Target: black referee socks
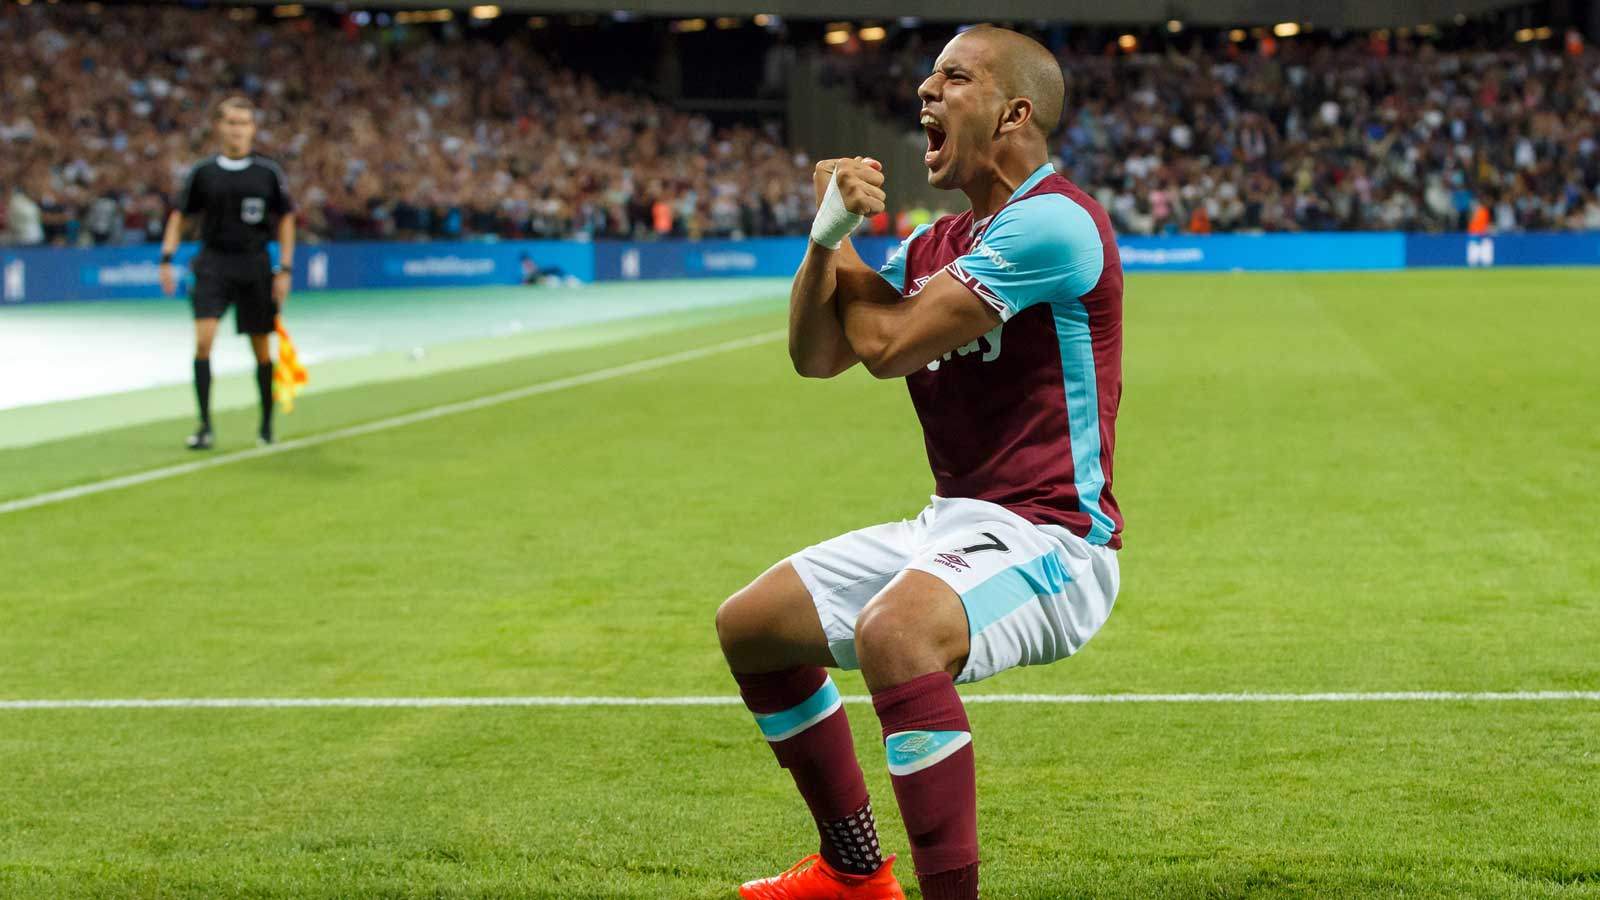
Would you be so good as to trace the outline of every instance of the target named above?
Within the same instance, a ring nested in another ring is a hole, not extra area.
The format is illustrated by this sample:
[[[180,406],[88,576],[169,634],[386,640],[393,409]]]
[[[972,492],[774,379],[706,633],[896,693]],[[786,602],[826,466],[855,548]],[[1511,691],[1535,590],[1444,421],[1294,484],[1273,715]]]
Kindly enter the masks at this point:
[[[272,385],[274,363],[269,362],[258,363],[256,374],[262,414],[261,423],[261,431],[263,436],[270,435],[272,425],[273,403]]]
[[[209,360],[196,357],[193,362],[194,385],[201,423],[206,429],[210,429],[209,404],[211,384],[211,369]]]

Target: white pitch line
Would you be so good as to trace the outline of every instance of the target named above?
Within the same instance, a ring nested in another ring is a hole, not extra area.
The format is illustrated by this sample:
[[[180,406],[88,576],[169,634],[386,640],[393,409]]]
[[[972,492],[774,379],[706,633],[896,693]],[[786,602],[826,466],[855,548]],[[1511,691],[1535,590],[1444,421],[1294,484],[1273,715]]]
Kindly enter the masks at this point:
[[[740,706],[741,699],[731,696],[625,697],[517,696],[493,696],[485,697],[350,697],[308,698],[169,698],[0,700],[0,710],[221,708],[430,708],[453,707],[637,707]],[[1600,691],[1442,692],[1436,691],[1403,692],[1096,694],[979,694],[963,697],[965,703],[996,704],[1130,704],[1407,702],[1600,702]],[[863,703],[871,699],[864,696],[846,696],[845,701]]]
[[[786,335],[787,331],[774,331],[535,384],[473,399],[446,404],[407,414],[193,462],[154,469],[0,503],[0,515],[72,500],[86,496],[171,478],[204,470],[410,425],[460,413],[473,411],[530,397],[654,370],[772,341]]]
[[[1600,691],[1445,692],[1435,691],[1409,691],[1401,692],[1247,693],[1107,694],[1005,694],[968,696],[963,698],[964,703],[1101,704],[1106,703],[1153,703],[1164,704],[1189,703],[1398,702],[1515,701],[1531,702],[1566,701],[1600,701]]]

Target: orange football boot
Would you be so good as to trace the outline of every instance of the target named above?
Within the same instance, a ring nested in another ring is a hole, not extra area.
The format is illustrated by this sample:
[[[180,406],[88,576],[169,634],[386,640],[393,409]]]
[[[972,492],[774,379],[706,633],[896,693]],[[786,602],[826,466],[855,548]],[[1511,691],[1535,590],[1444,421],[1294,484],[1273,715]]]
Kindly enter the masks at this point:
[[[891,871],[895,857],[891,854],[875,874],[859,876],[836,872],[818,854],[814,854],[803,859],[782,874],[745,883],[739,889],[739,896],[745,900],[905,900],[905,894]]]

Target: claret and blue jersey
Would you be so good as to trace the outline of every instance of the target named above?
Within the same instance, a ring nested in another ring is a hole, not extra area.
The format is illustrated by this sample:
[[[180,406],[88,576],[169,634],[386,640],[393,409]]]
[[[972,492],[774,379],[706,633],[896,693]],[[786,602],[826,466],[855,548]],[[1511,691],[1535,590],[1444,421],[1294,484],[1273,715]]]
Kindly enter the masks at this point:
[[[947,271],[999,314],[1002,324],[987,335],[908,376],[907,383],[921,423],[938,496],[974,498],[1000,504],[1034,523],[1061,525],[1092,544],[1119,548],[1123,521],[1111,491],[1115,422],[1121,393],[1122,269],[1109,218],[1096,202],[1046,164],[1034,172],[990,218],[974,222],[970,211],[917,228],[879,272],[901,295],[912,295],[941,271]]]

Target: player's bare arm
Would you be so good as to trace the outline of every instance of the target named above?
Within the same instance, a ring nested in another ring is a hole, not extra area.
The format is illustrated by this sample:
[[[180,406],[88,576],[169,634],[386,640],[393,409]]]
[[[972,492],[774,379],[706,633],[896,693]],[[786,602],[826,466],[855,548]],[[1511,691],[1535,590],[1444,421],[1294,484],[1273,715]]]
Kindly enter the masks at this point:
[[[831,378],[860,361],[845,338],[837,307],[840,296],[855,296],[874,291],[893,299],[894,293],[858,256],[848,238],[850,223],[883,210],[886,197],[882,189],[883,177],[876,161],[859,157],[818,161],[813,174],[819,212],[806,255],[796,275],[791,292],[789,341],[791,359],[801,376]],[[828,230],[843,227],[845,234],[829,237]]]
[[[176,293],[176,280],[172,260],[179,246],[183,224],[183,214],[175,209],[168,216],[161,247],[161,262],[159,268],[159,276],[162,290],[165,295],[172,296]]]
[[[943,273],[911,297],[902,297],[859,257],[845,234],[833,250],[813,237],[791,293],[790,352],[798,372],[809,377],[834,377],[859,361],[879,378],[902,377],[993,329],[1001,319],[950,275]],[[821,160],[813,173],[819,208],[819,228],[828,212],[830,188],[837,194],[835,201],[849,215],[863,218],[883,211],[885,199],[881,166],[868,157]]]
[[[952,351],[981,337],[1002,323],[1000,315],[947,272],[940,272],[915,294],[901,298],[888,288],[889,299],[885,300],[880,292],[860,292],[840,296],[838,311],[848,344],[875,378],[903,378]],[[887,288],[887,284],[873,272],[872,277]]]
[[[280,310],[286,303],[290,292],[295,246],[295,216],[291,213],[286,213],[279,218],[277,230],[277,240],[279,247],[279,267],[273,278],[272,291],[273,300]]]
[[[834,286],[831,307],[837,317],[850,364],[858,360],[877,378],[896,378],[908,375],[937,358],[978,338],[1000,324],[999,315],[946,272],[937,276],[916,293],[904,298],[858,256],[845,236],[833,256]],[[848,212],[865,217],[883,211],[885,199],[881,166],[869,158],[828,160],[819,164],[813,179],[821,208],[830,181],[836,181],[841,201]],[[810,253],[820,257],[825,249],[813,239]]]

